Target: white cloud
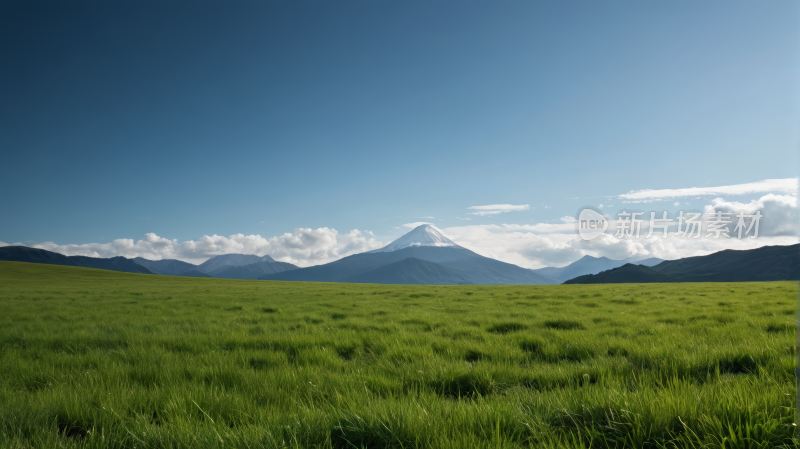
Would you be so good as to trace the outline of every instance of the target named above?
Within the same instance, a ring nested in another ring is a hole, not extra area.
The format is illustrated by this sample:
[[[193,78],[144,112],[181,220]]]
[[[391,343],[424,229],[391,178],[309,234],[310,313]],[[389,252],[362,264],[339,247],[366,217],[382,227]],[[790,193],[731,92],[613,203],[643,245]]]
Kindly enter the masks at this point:
[[[467,209],[477,210],[479,212],[472,212],[467,214],[484,216],[487,215],[494,215],[506,212],[527,210],[531,207],[528,205],[495,204],[497,205],[472,206]]]
[[[419,217],[417,218],[428,219],[435,219],[435,217],[430,216],[426,216],[424,217]]]
[[[466,217],[468,218],[456,217],[451,217],[453,218],[464,221],[470,221],[473,219]]]
[[[353,230],[345,234],[338,233],[335,229],[323,228],[316,229],[300,228],[293,232],[269,238],[258,235],[249,235],[237,234],[227,237],[215,235],[180,243],[176,240],[168,240],[151,233],[146,234],[144,238],[138,241],[131,239],[118,239],[108,243],[95,243],[79,245],[59,245],[49,242],[32,246],[68,255],[82,255],[94,257],[142,257],[154,260],[165,259],[178,259],[193,263],[200,263],[216,255],[232,253],[263,255],[267,254],[277,260],[303,266],[310,266],[334,261],[346,256],[382,247],[386,245],[375,239],[369,231]]]
[[[117,239],[107,243],[98,243],[58,245],[52,242],[46,242],[29,246],[59,253],[70,256],[77,255],[106,258],[119,256],[130,257],[142,257],[156,260],[178,258],[180,254],[180,245],[177,241],[162,238],[153,233],[147,233],[144,238],[137,241],[130,239]]]
[[[731,238],[712,239],[708,238],[686,239],[676,237],[672,231],[666,239],[659,238],[662,232],[658,229],[650,239],[645,239],[648,225],[647,220],[643,223],[640,239],[619,239],[609,234],[591,241],[581,240],[575,232],[575,225],[563,217],[560,223],[540,223],[532,225],[505,224],[501,225],[470,225],[451,227],[443,229],[455,242],[485,256],[530,268],[537,268],[545,266],[562,266],[587,255],[598,257],[603,256],[613,259],[622,259],[633,256],[658,257],[664,259],[674,259],[708,254],[725,249],[750,249],[767,245],[788,245],[798,243],[798,223],[800,219],[800,209],[795,196],[769,194],[748,203],[728,202],[720,198],[714,200],[704,209],[706,214],[717,211],[744,211],[750,215],[758,211],[763,215],[758,238],[735,238],[733,228],[736,224],[735,214],[730,229]],[[610,229],[616,229],[613,219],[610,223]],[[641,218],[650,218],[649,213]],[[707,234],[704,227],[702,237]]]
[[[705,213],[714,212],[727,212],[731,214],[729,218],[733,221],[728,227],[732,235],[738,220],[736,214],[741,211],[750,214],[761,213],[763,217],[759,225],[759,235],[768,236],[798,236],[798,223],[800,223],[800,209],[798,209],[798,199],[794,196],[769,194],[749,203],[729,202],[719,198],[713,200],[711,205],[705,206]],[[751,220],[747,219],[748,227]]]
[[[676,202],[672,205],[675,206],[680,206],[680,202]]]
[[[411,228],[415,228],[419,226],[427,224],[429,225],[433,225],[433,223],[425,222],[414,222],[412,223],[408,223],[404,224],[399,227],[395,228],[398,229],[401,227]]]
[[[605,207],[604,206],[601,202],[601,204],[598,205],[600,206],[597,206],[601,209]]]
[[[531,206],[527,205],[525,205],[495,204],[497,205],[472,206],[467,209],[480,210],[498,210],[502,212],[517,211],[526,210]]]
[[[798,180],[795,178],[788,178],[784,179],[771,179],[755,182],[735,185],[712,187],[699,187],[676,189],[646,190],[632,191],[618,196],[621,198],[631,200],[639,200],[656,198],[660,199],[704,195],[738,195],[769,192],[782,192],[796,195],[798,190]]]
[[[499,214],[505,212],[503,211],[479,211],[481,212],[468,213],[466,214],[483,216],[490,215],[494,215]]]
[[[573,217],[569,216],[565,216],[559,219],[565,223],[575,223],[577,220]]]
[[[489,257],[528,268],[537,268],[571,262],[581,257],[580,253],[567,247],[566,243],[578,236],[574,232],[574,225],[568,224],[540,224],[533,225],[482,225],[451,227],[443,230],[454,242],[484,256]],[[538,257],[526,253],[524,249],[530,246],[537,248],[543,251],[550,250],[550,255]],[[546,234],[538,233],[547,227],[554,233]]]

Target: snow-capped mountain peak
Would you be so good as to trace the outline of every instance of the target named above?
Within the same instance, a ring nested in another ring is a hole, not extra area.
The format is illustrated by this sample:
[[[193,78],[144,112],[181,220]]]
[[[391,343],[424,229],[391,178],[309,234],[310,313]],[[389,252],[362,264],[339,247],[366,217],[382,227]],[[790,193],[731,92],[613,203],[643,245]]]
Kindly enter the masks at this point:
[[[389,252],[394,251],[408,247],[417,246],[450,247],[460,247],[442,234],[441,230],[432,225],[426,224],[417,227],[385,247],[377,250],[369,251],[373,253],[382,252]]]

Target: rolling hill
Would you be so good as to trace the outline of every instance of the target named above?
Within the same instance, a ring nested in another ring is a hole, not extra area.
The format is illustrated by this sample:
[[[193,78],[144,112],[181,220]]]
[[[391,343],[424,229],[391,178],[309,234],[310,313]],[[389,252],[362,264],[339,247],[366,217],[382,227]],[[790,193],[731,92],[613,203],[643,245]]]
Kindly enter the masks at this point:
[[[182,276],[195,276],[199,273],[203,277],[208,276],[197,271],[197,266],[193,264],[174,259],[164,259],[155,261],[139,257],[132,259],[132,261],[147,268],[154,273],[163,275]]]
[[[767,246],[750,250],[726,250],[704,256],[692,257],[670,261],[665,261],[651,267],[629,264],[593,275],[580,276],[565,282],[565,284],[626,283],[675,282],[722,282],[800,280],[800,244],[786,246]]]
[[[46,250],[21,246],[6,246],[0,248],[0,260],[104,269],[108,270],[134,273],[192,277],[215,277],[231,279],[255,279],[268,274],[273,274],[298,268],[292,264],[274,261],[270,256],[262,256],[235,254],[217,256],[207,261],[200,266],[174,259],[151,260],[139,257],[130,259],[124,257],[98,258],[83,256],[67,256]],[[212,269],[210,273],[201,269]]]
[[[98,258],[83,256],[65,256],[61,254],[45,250],[23,246],[6,246],[0,248],[0,260],[46,264],[95,268],[133,273],[152,274],[154,273],[145,267],[136,263],[129,259],[123,257],[103,258]]]
[[[615,260],[604,257],[595,257],[587,255],[577,261],[564,267],[549,267],[533,270],[538,273],[563,282],[576,277],[589,274],[595,274],[622,266],[628,263],[635,263],[638,265],[652,266],[657,264],[663,262],[663,259],[653,258],[643,259],[635,257],[628,258],[621,260]]]

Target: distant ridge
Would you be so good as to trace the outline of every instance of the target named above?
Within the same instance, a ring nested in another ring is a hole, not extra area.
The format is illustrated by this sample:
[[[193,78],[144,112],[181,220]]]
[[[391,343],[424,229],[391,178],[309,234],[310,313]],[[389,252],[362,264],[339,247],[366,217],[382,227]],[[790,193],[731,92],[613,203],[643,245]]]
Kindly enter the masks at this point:
[[[276,261],[268,255],[262,256],[238,254],[227,254],[213,257],[199,266],[173,259],[168,259],[153,261],[138,257],[132,260],[146,267],[157,274],[194,277],[211,277],[231,279],[256,279],[267,274],[272,274],[297,268],[295,265]]]
[[[123,257],[103,258],[96,258],[84,256],[65,256],[61,254],[41,249],[22,246],[6,246],[0,248],[0,260],[35,263],[95,268],[125,272],[147,274],[155,274],[145,267]]]
[[[74,262],[70,261],[68,256],[45,250],[21,246],[6,246],[0,248],[0,260],[59,265],[73,266],[77,266]]]
[[[219,271],[225,267],[232,266],[243,266],[255,263],[264,262],[275,262],[275,260],[268,255],[262,256],[239,254],[226,254],[213,257],[204,262],[195,268],[201,272],[212,275],[215,271]]]
[[[641,257],[632,257],[620,260],[615,260],[604,257],[595,257],[587,255],[576,261],[564,267],[550,267],[532,270],[538,273],[555,279],[562,282],[580,276],[590,274],[595,274],[622,266],[628,263],[635,263],[639,265],[652,266],[657,264],[663,262],[663,259],[655,258],[642,259]]]
[[[767,246],[750,250],[726,250],[704,256],[699,256],[663,262],[651,267],[629,264],[593,275],[580,276],[565,282],[565,284],[630,283],[675,282],[724,282],[800,280],[800,244],[786,246]]]

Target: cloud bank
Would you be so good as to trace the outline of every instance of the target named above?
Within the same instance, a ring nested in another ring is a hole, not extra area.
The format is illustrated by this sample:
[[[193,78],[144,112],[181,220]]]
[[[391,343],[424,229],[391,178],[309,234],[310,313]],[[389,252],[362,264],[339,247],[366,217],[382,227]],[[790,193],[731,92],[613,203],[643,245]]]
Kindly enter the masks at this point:
[[[699,187],[676,189],[646,190],[631,191],[625,194],[619,195],[620,198],[630,200],[657,199],[668,199],[682,197],[713,195],[739,195],[770,192],[781,192],[796,195],[798,190],[798,180],[795,178],[788,178],[784,179],[771,179],[750,183],[734,185],[714,187]]]
[[[165,239],[153,233],[147,233],[143,239],[136,241],[132,239],[118,239],[108,243],[94,243],[78,245],[58,245],[50,241],[32,246],[70,256],[79,255],[102,258],[121,256],[130,258],[141,257],[153,260],[168,259],[176,259],[198,264],[216,255],[232,253],[263,255],[269,255],[276,260],[302,266],[308,266],[326,263],[354,254],[380,248],[386,245],[375,239],[369,231],[352,230],[348,233],[340,234],[335,229],[323,228],[316,229],[300,228],[293,232],[269,238],[258,235],[235,234],[227,237],[214,235],[180,243],[176,240]]]
[[[706,216],[710,213],[726,212],[731,214],[732,220],[736,220],[735,214],[741,210],[747,214],[754,214],[759,211],[764,217],[759,229],[759,235],[772,236],[797,236],[800,222],[800,209],[798,209],[798,199],[794,196],[769,194],[749,203],[729,202],[719,198],[713,200],[711,205],[706,206],[705,211]],[[733,232],[734,223],[727,227]]]
[[[744,211],[749,214],[760,212],[763,216],[758,238],[694,239],[681,239],[671,232],[666,239],[660,237],[661,232],[656,232],[650,239],[645,239],[647,226],[644,222],[640,239],[620,239],[609,233],[591,241],[583,241],[576,233],[572,217],[563,217],[560,223],[541,223],[530,225],[515,224],[458,226],[441,229],[445,234],[455,242],[482,255],[529,268],[538,268],[548,266],[562,266],[575,261],[584,256],[605,257],[618,260],[633,256],[656,257],[664,259],[675,259],[708,254],[726,249],[751,249],[767,245],[789,245],[798,243],[798,224],[800,220],[800,211],[796,196],[769,194],[748,203],[730,202],[718,197],[704,208],[704,215],[721,211],[733,212]],[[610,224],[610,229],[616,229],[613,219]],[[732,232],[735,221],[730,227]],[[704,228],[702,235],[707,235]]]
[[[495,204],[497,205],[472,206],[467,209],[477,210],[479,212],[471,212],[467,214],[484,216],[487,215],[494,215],[506,212],[516,211],[520,211],[529,209],[529,205]]]

